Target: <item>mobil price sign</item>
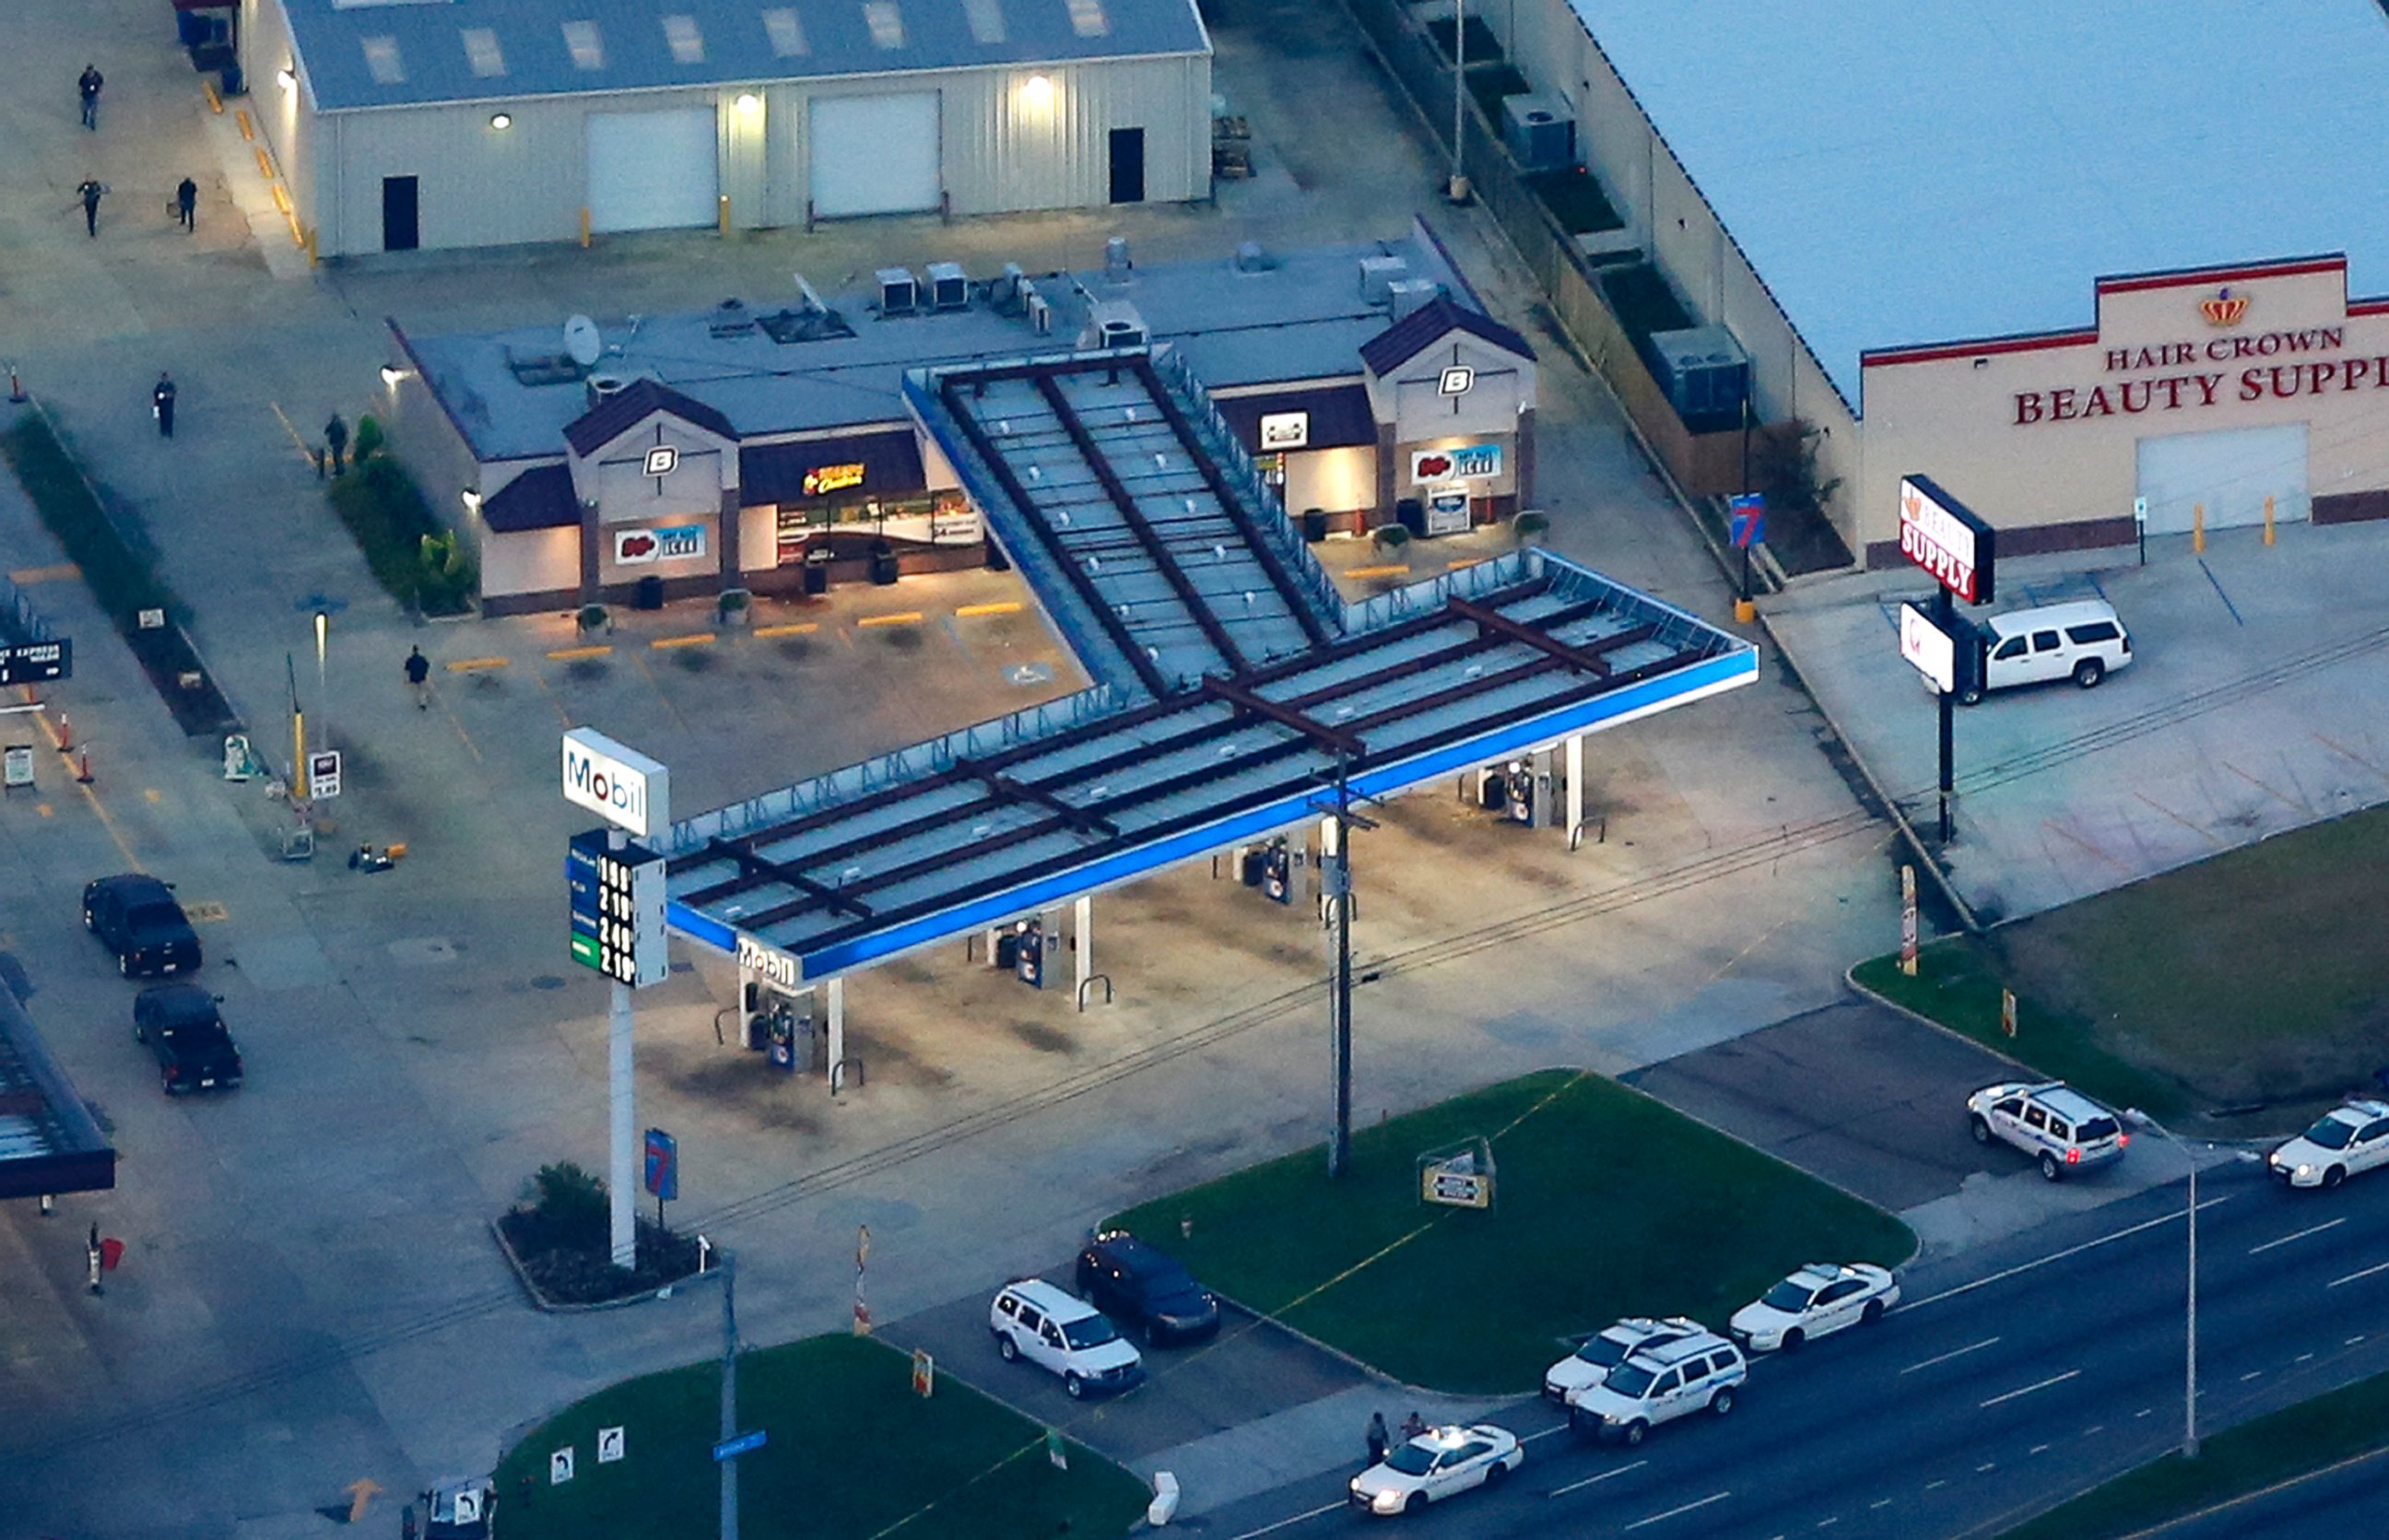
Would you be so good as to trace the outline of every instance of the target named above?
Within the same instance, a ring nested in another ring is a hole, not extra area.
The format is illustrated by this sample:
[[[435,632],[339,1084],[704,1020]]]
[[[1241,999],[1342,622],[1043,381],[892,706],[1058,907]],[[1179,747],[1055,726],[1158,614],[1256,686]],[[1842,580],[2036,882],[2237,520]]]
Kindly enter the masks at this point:
[[[1899,548],[1902,555],[1928,573],[1956,599],[1970,604],[1988,603],[1994,596],[1996,531],[1925,476],[1903,477],[1899,489]]]

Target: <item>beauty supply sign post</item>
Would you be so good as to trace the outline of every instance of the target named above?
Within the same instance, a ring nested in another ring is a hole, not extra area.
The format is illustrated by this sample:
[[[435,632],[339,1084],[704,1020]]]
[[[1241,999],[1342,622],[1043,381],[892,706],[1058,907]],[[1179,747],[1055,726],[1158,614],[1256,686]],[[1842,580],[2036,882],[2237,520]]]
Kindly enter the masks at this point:
[[[1938,587],[1929,614],[1902,605],[1901,645],[1903,655],[1924,671],[1936,689],[1938,743],[1938,840],[1945,846],[1953,837],[1951,802],[1954,782],[1954,707],[1961,676],[1980,677],[1979,641],[1972,624],[1957,617],[1954,603],[1987,604],[1995,597],[1997,531],[1929,477],[1920,474],[1904,477],[1899,483],[1898,535],[1900,554],[1934,579]]]

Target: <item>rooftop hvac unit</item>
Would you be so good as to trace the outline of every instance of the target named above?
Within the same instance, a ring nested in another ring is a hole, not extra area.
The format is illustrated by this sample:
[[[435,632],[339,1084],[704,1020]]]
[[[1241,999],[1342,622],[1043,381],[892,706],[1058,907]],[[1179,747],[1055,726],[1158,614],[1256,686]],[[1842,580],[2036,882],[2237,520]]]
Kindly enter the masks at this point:
[[[1126,282],[1133,269],[1128,240],[1123,236],[1115,235],[1107,238],[1105,244],[1105,274],[1107,281],[1116,284]]]
[[[1017,287],[1023,312],[1037,335],[1043,336],[1051,333],[1053,312],[1051,303],[1035,286],[1033,283],[1024,278]]]
[[[1387,284],[1387,296],[1391,308],[1392,319],[1399,322],[1432,303],[1442,296],[1442,286],[1434,281],[1420,279],[1399,279]]]
[[[1359,264],[1361,289],[1364,301],[1373,305],[1388,303],[1390,286],[1410,276],[1407,260],[1399,256],[1380,255],[1361,258]]]
[[[1107,349],[1143,347],[1149,342],[1148,329],[1134,307],[1124,300],[1097,301],[1091,309],[1087,332],[1081,346]]]
[[[919,285],[913,274],[905,268],[878,269],[875,275],[880,293],[879,307],[882,316],[912,315],[921,308]]]
[[[1519,167],[1531,172],[1576,165],[1575,120],[1567,101],[1554,95],[1534,94],[1504,97],[1501,113],[1504,140]]]
[[[1000,276],[991,286],[991,299],[1000,308],[1023,302],[1029,286],[1029,282],[1019,263],[1007,261],[1003,266]]]
[[[1739,424],[1748,391],[1748,361],[1744,350],[1726,326],[1714,325],[1652,334],[1648,349],[1658,382],[1688,428],[1701,432]]]
[[[926,269],[931,310],[942,312],[967,308],[969,296],[969,284],[965,271],[960,264],[950,262],[930,263]]]

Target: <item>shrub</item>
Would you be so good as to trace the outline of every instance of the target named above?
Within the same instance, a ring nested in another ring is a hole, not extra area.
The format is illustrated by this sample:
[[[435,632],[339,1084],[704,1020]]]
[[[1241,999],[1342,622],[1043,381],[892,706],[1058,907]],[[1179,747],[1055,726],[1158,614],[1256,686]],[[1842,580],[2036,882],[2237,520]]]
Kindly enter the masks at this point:
[[[1411,540],[1411,532],[1407,527],[1398,523],[1380,525],[1372,533],[1373,541],[1378,548],[1388,551],[1399,551],[1405,547]]]
[[[610,616],[605,605],[592,603],[581,605],[576,613],[576,620],[579,630],[587,633],[610,630]]]
[[[357,423],[352,441],[352,459],[362,464],[386,446],[384,432],[377,418],[367,414],[361,415]]]
[[[327,483],[327,496],[357,542],[376,578],[395,599],[435,614],[458,614],[466,608],[479,579],[470,558],[451,532],[439,528],[421,491],[402,465],[384,452],[366,458],[361,448],[355,470]],[[365,441],[362,425],[358,443]]]
[[[536,1215],[568,1233],[589,1231],[603,1239],[609,1221],[609,1195],[606,1181],[569,1161],[545,1165],[531,1178],[525,1194]]]
[[[469,556],[460,544],[454,529],[422,536],[419,548],[420,571],[417,578],[418,599],[423,611],[433,614],[456,614],[466,609],[478,578]]]

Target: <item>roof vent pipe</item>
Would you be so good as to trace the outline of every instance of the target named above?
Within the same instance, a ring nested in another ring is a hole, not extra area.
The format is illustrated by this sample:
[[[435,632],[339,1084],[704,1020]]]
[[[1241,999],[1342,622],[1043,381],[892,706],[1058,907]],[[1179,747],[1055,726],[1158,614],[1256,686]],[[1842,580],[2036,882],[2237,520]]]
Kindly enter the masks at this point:
[[[1133,267],[1126,236],[1114,235],[1106,239],[1105,246],[1105,274],[1107,281],[1115,284],[1127,283]]]

